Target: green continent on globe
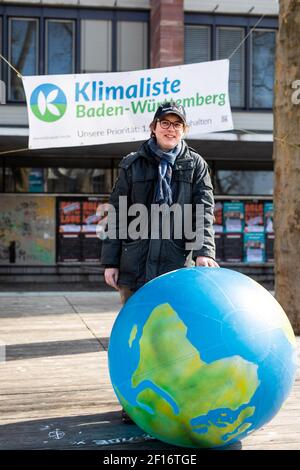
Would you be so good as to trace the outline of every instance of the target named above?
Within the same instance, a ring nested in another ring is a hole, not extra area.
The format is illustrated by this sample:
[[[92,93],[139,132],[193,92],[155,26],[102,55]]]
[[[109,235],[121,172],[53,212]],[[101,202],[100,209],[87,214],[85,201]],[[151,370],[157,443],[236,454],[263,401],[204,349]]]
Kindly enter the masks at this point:
[[[259,384],[257,373],[258,366],[238,356],[233,356],[207,363],[202,360],[198,351],[187,338],[187,328],[172,307],[166,303],[158,306],[152,311],[144,326],[140,342],[140,359],[131,381],[132,387],[137,389],[136,406],[128,402],[116,386],[115,389],[122,404],[133,419],[147,432],[171,443],[194,447],[208,447],[224,445],[246,431],[251,425],[250,417],[254,414],[255,407],[248,405]],[[130,345],[136,332],[131,332]]]
[[[130,348],[132,347],[132,344],[135,339],[137,332],[137,325],[134,325],[131,331],[128,343]]]

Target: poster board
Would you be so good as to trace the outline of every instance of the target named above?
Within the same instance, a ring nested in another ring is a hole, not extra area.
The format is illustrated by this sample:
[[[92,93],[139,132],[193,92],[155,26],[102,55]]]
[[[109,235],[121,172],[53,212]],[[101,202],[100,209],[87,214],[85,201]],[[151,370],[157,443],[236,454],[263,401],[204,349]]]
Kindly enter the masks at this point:
[[[244,229],[245,233],[256,232],[264,232],[264,203],[256,201],[246,201],[245,204],[245,227]]]
[[[214,211],[214,226],[213,224],[214,232],[217,233],[223,233],[224,229],[223,222],[223,204],[221,201],[217,201],[215,204]]]
[[[224,261],[229,262],[242,262],[243,260],[243,234],[241,233],[228,233],[224,234]]]
[[[274,213],[274,206],[272,202],[265,202],[264,207],[264,218],[265,232],[268,233],[274,233],[273,219]]]
[[[275,237],[274,233],[266,233],[265,238],[266,236],[266,246],[265,251],[266,249],[265,261],[270,262],[274,262],[274,245]]]
[[[103,202],[103,198],[90,196],[91,197],[66,197],[58,198],[57,210],[58,212],[58,230],[59,234],[58,253],[57,257],[60,262],[99,262],[101,253],[101,242],[97,235],[96,231],[99,220],[97,213],[98,205]]]
[[[245,233],[244,238],[244,251],[245,259],[244,257],[245,262],[252,263],[260,263],[265,261],[265,237],[264,233],[256,233],[252,232],[250,233]]]
[[[55,197],[51,196],[12,194],[2,194],[0,201],[0,264],[9,264],[12,262],[16,265],[50,265],[55,264],[56,231],[55,222]],[[13,257],[9,247],[14,247]]]
[[[242,233],[244,229],[244,202],[233,201],[235,202],[223,202],[223,209],[224,225],[225,233]]]

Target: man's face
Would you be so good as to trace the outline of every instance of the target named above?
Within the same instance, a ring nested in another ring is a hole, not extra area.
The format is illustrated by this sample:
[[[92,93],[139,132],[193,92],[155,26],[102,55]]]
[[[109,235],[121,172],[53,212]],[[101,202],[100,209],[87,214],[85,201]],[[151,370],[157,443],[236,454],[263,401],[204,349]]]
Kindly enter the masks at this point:
[[[154,130],[153,131],[155,134],[158,146],[163,150],[170,150],[178,144],[182,138],[184,133],[184,126],[182,121],[177,115],[173,114],[167,114],[158,120],[158,121]]]

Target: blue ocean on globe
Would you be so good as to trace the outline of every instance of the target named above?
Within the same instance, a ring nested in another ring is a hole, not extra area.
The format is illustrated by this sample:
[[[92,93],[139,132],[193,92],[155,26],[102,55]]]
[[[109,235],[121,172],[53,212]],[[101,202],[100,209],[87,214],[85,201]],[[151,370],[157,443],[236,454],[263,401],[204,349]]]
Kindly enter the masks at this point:
[[[183,268],[161,276],[149,282],[133,295],[119,313],[112,330],[109,346],[109,367],[112,384],[120,402],[130,416],[141,429],[164,442],[185,447],[221,447],[239,441],[272,419],[280,409],[290,393],[296,375],[296,343],[293,331],[288,319],[280,305],[268,291],[248,277],[235,271],[222,268]]]

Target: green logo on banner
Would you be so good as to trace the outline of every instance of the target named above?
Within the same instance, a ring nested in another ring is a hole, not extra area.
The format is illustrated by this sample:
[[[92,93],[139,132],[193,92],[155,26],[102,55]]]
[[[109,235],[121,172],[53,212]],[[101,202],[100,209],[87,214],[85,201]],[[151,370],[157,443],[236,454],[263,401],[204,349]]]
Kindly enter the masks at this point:
[[[54,122],[62,118],[66,111],[67,107],[67,100],[65,95],[63,91],[57,85],[49,84],[50,83],[40,85],[33,90],[30,100],[30,107],[34,115],[40,120],[47,122]]]

